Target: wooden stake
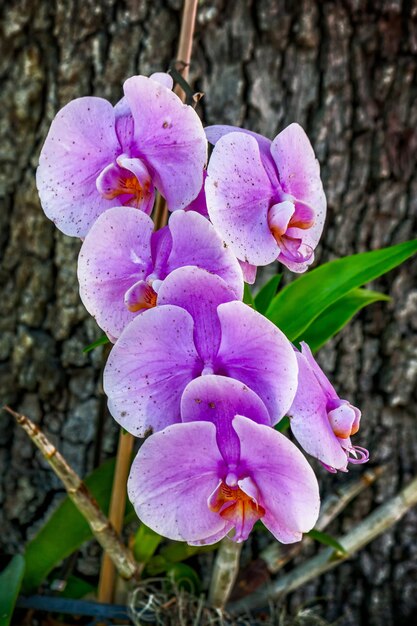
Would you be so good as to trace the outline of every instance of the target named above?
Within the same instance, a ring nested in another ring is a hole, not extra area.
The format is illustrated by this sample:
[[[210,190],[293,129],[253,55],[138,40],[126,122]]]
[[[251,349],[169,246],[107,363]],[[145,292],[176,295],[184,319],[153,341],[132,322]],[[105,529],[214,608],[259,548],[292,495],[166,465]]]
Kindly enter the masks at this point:
[[[110,520],[117,532],[121,532],[126,501],[126,485],[130,467],[134,438],[129,434],[120,433],[119,442],[109,515]],[[177,57],[183,64],[182,75],[187,80],[191,57],[192,45],[198,0],[185,0],[183,10]],[[103,554],[98,593],[98,599],[102,602],[113,602],[115,583],[115,571],[113,563],[107,554]],[[166,225],[168,220],[168,212],[165,200],[158,194],[154,214],[155,230],[159,229]],[[182,89],[177,85],[175,91],[184,103],[186,96]]]
[[[109,512],[109,520],[118,534],[122,532],[126,502],[127,488],[127,482],[132,456],[134,440],[133,436],[120,430],[119,439],[115,470]],[[98,588],[98,601],[105,603],[112,603],[114,598],[114,594],[116,574],[115,568],[112,560],[107,553],[104,553],[101,566],[99,583]]]

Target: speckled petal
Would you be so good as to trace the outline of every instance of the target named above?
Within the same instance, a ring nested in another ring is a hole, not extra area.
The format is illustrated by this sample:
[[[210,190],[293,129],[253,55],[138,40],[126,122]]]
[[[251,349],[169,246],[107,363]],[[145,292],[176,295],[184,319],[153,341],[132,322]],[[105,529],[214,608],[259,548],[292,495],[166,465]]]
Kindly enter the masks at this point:
[[[198,352],[207,369],[210,373],[220,343],[221,336],[220,325],[217,313],[218,306],[222,303],[235,300],[235,294],[221,278],[197,267],[182,267],[170,273],[158,290],[158,305],[172,304],[183,308],[190,313],[194,321],[194,341]]]
[[[118,423],[135,436],[144,436],[150,429],[155,432],[169,425],[180,421],[180,402],[183,391],[188,383],[201,371],[201,363],[194,346],[193,335],[194,322],[188,312],[176,306],[165,305],[151,309],[135,318],[125,329],[111,352],[104,371],[104,389],[109,399],[108,404],[111,413]]]
[[[262,400],[244,384],[234,379],[221,376],[207,375],[194,380],[186,387],[181,400],[181,414],[183,422],[200,421],[208,421],[216,424],[217,434],[217,443],[224,459],[227,464],[238,464],[240,447],[238,438],[232,426],[232,421],[236,415],[243,415],[258,423],[271,425],[271,418]]]
[[[218,306],[218,312],[221,328],[222,338],[215,364],[215,373],[228,376],[243,382],[259,396],[266,406],[271,416],[271,423],[275,424],[281,419],[292,404],[297,387],[298,368],[294,350],[286,337],[275,325],[260,314],[241,302],[229,302]]]
[[[174,93],[156,81],[143,76],[133,76],[124,83],[124,91],[134,119],[135,129],[135,139],[139,157],[143,159],[151,172],[154,184],[166,199],[170,210],[185,208],[200,192],[203,181],[203,169],[207,159],[207,143],[201,121],[192,107],[183,104]]]
[[[222,461],[216,442],[214,424],[199,422],[173,425],[147,439],[142,446],[132,466],[128,482],[128,494],[139,518],[157,533],[174,540],[196,543],[214,543],[227,534],[231,527],[230,523],[208,508],[207,500],[219,483],[218,468]]]
[[[36,179],[42,207],[46,214],[62,232],[70,236],[84,237],[99,215],[107,209],[120,203],[117,198],[112,200],[104,199],[98,192],[96,186],[96,178],[107,165],[113,162],[122,151],[115,130],[115,116],[113,106],[104,99],[93,97],[75,99],[62,108],[53,121],[41,152]]]
[[[302,534],[312,529],[318,517],[320,502],[318,483],[314,473],[304,456],[289,439],[268,426],[260,425],[242,416],[237,416],[232,423],[239,438],[240,444],[240,463],[247,468],[249,475],[259,491],[259,504],[266,510],[262,521],[278,540],[285,544],[301,540]]]
[[[265,265],[271,263],[279,255],[279,248],[269,228],[267,216],[270,203],[274,192],[261,160],[258,144],[252,136],[241,133],[229,133],[220,139],[215,146],[208,167],[208,175],[205,186],[208,210],[212,223],[238,259],[254,265]]]
[[[97,220],[86,237],[80,251],[78,262],[78,278],[80,285],[80,296],[86,308],[95,318],[100,327],[114,338],[118,338],[125,326],[138,314],[129,311],[124,302],[125,295],[132,286],[146,277],[151,268],[151,237],[153,229],[153,221],[142,212],[130,207],[115,207],[102,214]]]
[[[234,292],[236,299],[242,300],[243,294],[243,275],[236,258],[229,249],[224,247],[222,239],[209,221],[197,213],[191,212],[177,211],[170,217],[169,226],[172,236],[172,247],[167,266],[168,272],[186,265],[197,266],[221,277]]]

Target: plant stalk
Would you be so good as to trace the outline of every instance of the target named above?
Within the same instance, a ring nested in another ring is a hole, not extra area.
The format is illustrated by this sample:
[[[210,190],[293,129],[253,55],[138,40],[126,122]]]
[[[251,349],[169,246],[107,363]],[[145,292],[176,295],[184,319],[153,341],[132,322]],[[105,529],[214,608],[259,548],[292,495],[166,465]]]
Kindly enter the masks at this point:
[[[14,417],[16,421],[28,435],[41,452],[55,473],[63,483],[70,498],[88,523],[94,535],[104,550],[110,557],[120,575],[127,580],[139,577],[140,569],[131,552],[123,543],[109,520],[100,509],[92,495],[81,479],[69,465],[65,459],[43,433],[38,426],[27,417],[14,411],[6,405],[5,410]]]
[[[263,587],[244,599],[232,604],[230,610],[237,613],[268,605],[269,602],[278,600],[311,580],[332,569],[350,557],[392,526],[398,521],[413,507],[417,504],[417,476],[394,497],[376,509],[366,518],[349,532],[338,539],[347,551],[346,555],[336,557],[334,549],[327,548],[311,559],[297,567],[289,573]]]
[[[226,536],[221,542],[214,564],[209,594],[209,603],[216,608],[223,609],[227,602],[237,577],[239,569],[240,557],[241,551],[243,546],[243,542],[239,543],[234,542]]]
[[[110,520],[119,533],[122,529],[126,498],[126,486],[131,460],[134,439],[132,435],[120,432],[119,441],[109,514]],[[184,2],[177,56],[182,65],[181,74],[187,80],[191,57],[193,37],[197,10],[198,0],[185,0]],[[98,599],[102,602],[111,602],[114,596],[115,582],[115,571],[113,563],[107,554],[103,554],[98,593]],[[168,220],[168,212],[165,199],[158,193],[154,214],[155,229],[157,230],[165,226]],[[184,103],[187,94],[177,85],[174,91]]]
[[[109,512],[109,520],[119,535],[122,531],[126,501],[126,488],[133,448],[134,440],[133,436],[120,430],[118,447]],[[112,603],[114,599],[116,572],[113,561],[108,554],[104,552],[101,566],[99,583],[98,588],[98,601],[105,603]]]

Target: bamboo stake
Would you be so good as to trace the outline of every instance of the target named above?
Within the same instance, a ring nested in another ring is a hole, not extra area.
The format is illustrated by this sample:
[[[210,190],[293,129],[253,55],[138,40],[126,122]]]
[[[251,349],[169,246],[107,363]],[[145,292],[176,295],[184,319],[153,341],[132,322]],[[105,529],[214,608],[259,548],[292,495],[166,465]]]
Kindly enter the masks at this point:
[[[237,602],[230,606],[230,610],[237,613],[265,606],[270,602],[281,598],[313,579],[335,567],[350,557],[392,526],[404,516],[413,506],[417,505],[417,478],[414,478],[404,489],[386,503],[380,506],[349,532],[338,539],[347,551],[346,555],[336,557],[333,548],[327,548],[313,558],[297,567],[289,573],[258,590],[246,598]]]
[[[320,515],[315,527],[316,530],[322,531],[345,509],[348,504],[364,490],[372,484],[382,475],[386,468],[382,466],[373,469],[367,470],[358,480],[344,486],[324,501],[321,510]],[[282,544],[275,542],[266,547],[261,553],[260,556],[265,562],[270,573],[275,574],[291,560],[300,554],[304,547],[313,541],[309,537],[305,537],[302,542],[295,544],[289,549],[283,550]]]
[[[119,441],[109,514],[109,518],[117,532],[121,532],[126,501],[126,485],[129,471],[134,440],[133,436],[120,432]],[[187,79],[191,57],[193,36],[196,17],[198,0],[185,0],[183,10],[177,57],[183,66],[181,72],[184,78]],[[115,585],[115,571],[114,566],[108,555],[104,553],[102,562],[98,592],[98,599],[102,602],[109,602],[113,600]],[[154,214],[154,221],[156,230],[165,226],[168,220],[168,212],[166,203],[163,197],[158,194]],[[184,103],[186,95],[181,88],[177,85],[174,90]]]
[[[119,439],[115,470],[109,512],[109,520],[118,534],[122,531],[126,501],[126,488],[133,448],[134,440],[133,436],[120,430]],[[98,589],[98,601],[105,603],[112,603],[114,598],[116,571],[112,559],[105,551],[102,561]]]
[[[27,417],[14,411],[7,406],[3,409],[14,417],[16,421],[23,429],[42,453],[57,476],[61,479],[70,498],[88,523],[95,537],[111,559],[121,576],[127,580],[139,577],[139,568],[130,551],[122,542],[109,520],[99,508],[97,503],[81,479],[68,464],[65,459],[43,433],[38,426]]]
[[[239,543],[234,542],[226,536],[221,542],[216,557],[213,569],[209,595],[209,603],[216,608],[223,609],[227,602],[238,574],[240,557],[241,551],[243,546],[243,542]]]

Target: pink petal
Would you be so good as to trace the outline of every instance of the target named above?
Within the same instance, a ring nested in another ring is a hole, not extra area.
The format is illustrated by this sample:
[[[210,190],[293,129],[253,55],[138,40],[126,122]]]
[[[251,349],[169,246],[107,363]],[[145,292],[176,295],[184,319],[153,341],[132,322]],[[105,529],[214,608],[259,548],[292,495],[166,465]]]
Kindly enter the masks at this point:
[[[119,204],[118,199],[108,200],[101,197],[96,188],[96,178],[107,165],[113,162],[121,150],[115,129],[115,115],[112,105],[104,99],[93,97],[75,99],[62,108],[53,121],[41,152],[36,178],[42,206],[46,214],[63,233],[74,236],[84,237],[98,216],[106,209]]]
[[[230,530],[231,524],[209,509],[207,501],[219,482],[218,467],[222,460],[216,444],[215,427],[208,423],[189,423],[173,425],[147,439],[141,447],[132,467],[128,483],[128,493],[139,518],[152,529],[170,539],[198,543],[215,543]]]
[[[158,291],[158,305],[172,304],[183,308],[191,315],[194,321],[194,339],[197,350],[206,367],[205,372],[212,373],[213,361],[220,344],[220,325],[217,313],[218,305],[235,299],[235,295],[221,278],[197,267],[182,267],[172,272],[164,281]]]
[[[152,80],[153,80],[167,88],[167,89],[172,90],[173,86],[173,80],[171,75],[167,73],[160,72],[156,72],[148,77]]]
[[[143,76],[133,76],[124,83],[124,91],[134,119],[135,127],[135,138],[139,155],[151,170],[155,185],[165,198],[171,211],[186,207],[200,192],[203,180],[203,169],[207,159],[207,143],[201,122],[197,114],[190,106],[184,105],[176,95],[161,84]]]
[[[273,195],[272,187],[261,160],[258,144],[252,136],[241,133],[230,133],[221,138],[216,144],[208,166],[208,176],[205,184],[207,204],[211,221],[237,258],[253,265],[265,265],[271,263],[277,257],[279,250],[276,242],[269,229],[267,216],[270,202]]]
[[[169,258],[167,268],[168,272],[186,265],[197,266],[221,277],[234,292],[236,299],[243,299],[243,278],[241,270],[235,257],[229,249],[224,247],[222,239],[209,221],[197,213],[191,212],[178,211],[170,216],[169,225],[172,236],[172,248]]]
[[[244,281],[249,284],[254,284],[256,280],[257,271],[257,267],[256,265],[252,265],[243,261],[239,261],[239,264],[241,268],[243,275]]]
[[[271,416],[272,424],[277,423],[285,414],[292,404],[297,387],[298,368],[294,350],[285,335],[273,324],[263,316],[246,305],[240,302],[231,302],[219,305],[218,312],[222,335],[221,342],[216,361],[216,373],[220,373],[243,382],[263,400]]]
[[[232,423],[240,441],[241,453],[241,465],[245,465],[252,480],[259,491],[259,503],[266,511],[262,521],[278,540],[285,544],[300,540],[303,533],[312,529],[318,517],[320,501],[318,484],[314,472],[300,451],[287,438],[270,427],[258,424],[242,416],[237,416]]]
[[[296,200],[309,205],[314,211],[314,225],[307,230],[295,229],[294,237],[302,237],[304,244],[314,249],[317,245],[322,232],[326,214],[326,200],[320,176],[320,167],[310,142],[305,132],[300,125],[293,123],[283,130],[272,142],[271,153],[275,161],[279,174],[281,186],[285,192],[293,196]]]
[[[205,375],[194,380],[186,387],[181,400],[181,417],[183,422],[198,421],[208,421],[216,424],[217,436],[217,444],[226,464],[236,464],[239,460],[239,452],[240,448],[238,439],[232,425],[232,421],[237,414],[243,415],[259,423],[270,425],[271,421],[269,414],[264,404],[259,397],[244,384],[234,379],[221,376]]]
[[[109,399],[108,404],[110,412],[119,424],[136,436],[144,436],[149,429],[157,431],[180,420],[180,402],[183,391],[187,385],[201,369],[201,362],[195,350],[193,339],[193,321],[188,312],[175,306],[166,305],[148,310],[134,319],[124,330],[109,356],[104,372],[104,389]]]
[[[293,404],[288,412],[290,419],[291,429],[296,439],[307,453],[318,459],[331,468],[345,470],[347,466],[347,457],[332,429],[327,414],[327,404],[328,398],[319,383],[306,357],[297,352],[297,358],[299,369],[299,383]]]
[[[151,268],[151,250],[150,245],[153,228],[153,221],[142,212],[129,207],[115,207],[102,214],[97,220],[87,235],[81,248],[78,263],[78,278],[80,285],[80,296],[86,308],[96,319],[99,326],[116,339],[125,327],[137,314],[130,312],[124,302],[126,293],[135,284],[146,277]]]

